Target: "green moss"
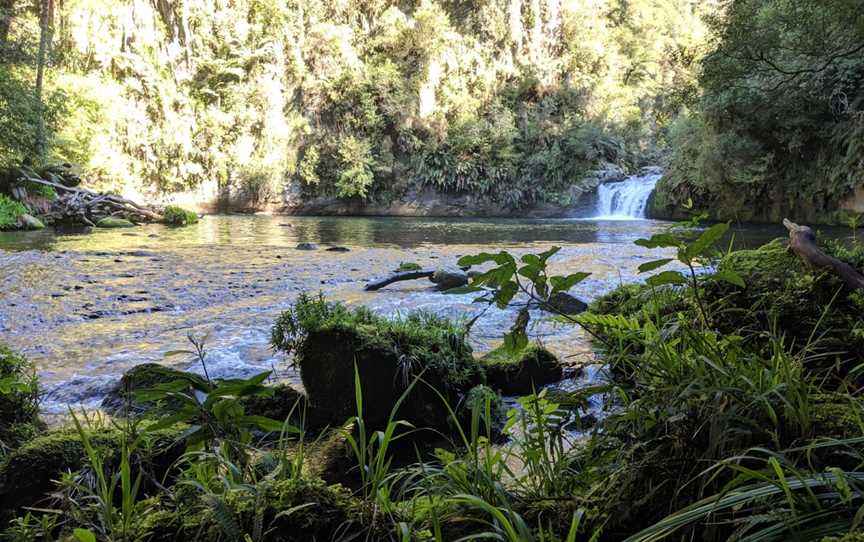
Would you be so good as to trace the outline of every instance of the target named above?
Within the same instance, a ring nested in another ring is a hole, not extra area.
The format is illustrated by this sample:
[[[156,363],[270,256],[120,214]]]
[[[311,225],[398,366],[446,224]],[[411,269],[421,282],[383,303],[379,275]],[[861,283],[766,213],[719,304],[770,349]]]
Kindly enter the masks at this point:
[[[65,472],[79,470],[88,463],[80,435],[75,429],[65,428],[36,437],[10,453],[0,467],[0,512],[7,513],[40,503],[56,486],[55,481]],[[183,429],[160,431],[149,434],[133,458],[135,465],[148,473],[147,480],[161,480],[184,451],[185,445],[177,439],[182,433]],[[116,465],[119,461],[119,452],[122,436],[119,430],[112,428],[88,430],[89,441],[107,458],[106,466]]]
[[[173,226],[184,226],[194,224],[198,222],[198,215],[194,212],[182,208],[177,206],[167,206],[162,213],[163,219],[163,223]]]
[[[291,479],[258,484],[259,498],[250,499],[247,491],[233,489],[225,494],[225,502],[233,517],[240,532],[252,532],[256,521],[264,520],[262,524],[269,527],[268,542],[305,542],[311,540],[331,540],[337,538],[338,533],[357,533],[363,531],[363,515],[361,509],[348,490],[337,485],[329,486],[321,480]],[[203,515],[202,527],[204,534],[201,539],[216,540],[223,536],[226,523],[215,509],[206,509]],[[283,512],[294,509],[289,513]]]
[[[96,224],[97,227],[102,228],[124,228],[133,227],[136,225],[128,220],[120,218],[110,217],[106,217],[99,220]]]
[[[364,307],[350,309],[341,304],[302,295],[291,309],[280,316],[272,331],[272,342],[277,349],[294,354],[307,395],[313,407],[327,413],[331,422],[341,424],[356,413],[354,375],[356,365],[360,378],[364,402],[364,415],[367,423],[376,426],[386,421],[395,403],[416,376],[421,375],[426,384],[420,383],[413,388],[411,395],[402,405],[397,418],[406,419],[422,427],[440,427],[448,421],[447,411],[438,395],[429,386],[438,391],[453,405],[458,404],[460,396],[483,379],[482,370],[475,359],[461,329],[448,320],[425,313],[413,313],[403,318],[387,319],[376,315]]]
[[[864,542],[864,531],[856,531],[847,533],[841,536],[833,537],[828,537],[822,538],[820,542]]]
[[[39,408],[39,387],[34,367],[27,359],[0,343],[0,440],[6,447],[15,447],[41,426],[38,416]]]
[[[532,344],[518,352],[514,353],[502,346],[481,358],[480,362],[484,369],[489,386],[506,395],[527,395],[547,384],[559,381],[562,377],[563,370],[557,357],[539,344]]]
[[[28,211],[24,205],[4,194],[0,194],[0,231],[5,230],[12,230],[17,229],[19,217]]]

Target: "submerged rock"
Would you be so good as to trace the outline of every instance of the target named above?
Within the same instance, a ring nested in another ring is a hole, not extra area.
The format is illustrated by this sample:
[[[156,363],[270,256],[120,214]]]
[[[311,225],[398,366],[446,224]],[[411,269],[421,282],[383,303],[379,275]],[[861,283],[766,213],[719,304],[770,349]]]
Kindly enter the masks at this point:
[[[527,395],[535,391],[539,391],[544,385],[559,381],[563,375],[563,369],[557,357],[545,348],[537,344],[531,344],[515,354],[502,347],[492,351],[479,359],[485,371],[488,385],[505,395]]]
[[[102,228],[124,228],[133,227],[136,225],[128,220],[120,218],[110,217],[106,217],[99,220],[96,224],[97,227]]]
[[[350,249],[346,247],[340,246],[335,246],[331,247],[327,247],[326,251],[331,252],[350,252]]]
[[[304,242],[302,243],[297,244],[295,248],[298,250],[310,250],[308,251],[318,250],[319,247],[315,243]]]
[[[588,305],[574,296],[566,292],[559,291],[550,295],[543,308],[551,312],[568,315],[580,314],[588,309]]]
[[[29,214],[25,213],[18,217],[18,225],[20,229],[27,230],[41,230],[45,228],[45,224],[37,218]]]
[[[444,290],[461,287],[467,285],[469,278],[466,272],[457,267],[448,267],[437,268],[430,279],[435,284],[437,289]]]

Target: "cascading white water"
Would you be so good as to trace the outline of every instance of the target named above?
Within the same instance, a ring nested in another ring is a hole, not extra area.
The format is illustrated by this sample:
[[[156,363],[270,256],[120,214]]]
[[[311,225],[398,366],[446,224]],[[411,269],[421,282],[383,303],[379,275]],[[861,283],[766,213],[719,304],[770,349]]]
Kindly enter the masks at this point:
[[[631,220],[644,218],[648,200],[661,176],[660,174],[630,176],[623,181],[601,184],[598,188],[597,209],[595,219],[610,220]]]

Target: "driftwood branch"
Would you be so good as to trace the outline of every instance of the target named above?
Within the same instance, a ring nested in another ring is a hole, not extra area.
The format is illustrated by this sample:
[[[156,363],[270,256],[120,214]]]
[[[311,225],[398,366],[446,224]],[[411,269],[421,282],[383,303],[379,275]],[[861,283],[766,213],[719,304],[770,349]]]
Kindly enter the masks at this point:
[[[796,224],[784,218],[783,224],[789,232],[790,242],[790,248],[807,263],[815,267],[827,268],[841,278],[845,284],[854,289],[864,289],[864,276],[850,265],[824,253],[817,245],[815,234],[810,227]]]
[[[367,291],[376,291],[393,283],[401,281],[414,280],[422,278],[431,278],[435,271],[433,270],[416,270],[418,271],[397,272],[376,281],[371,282],[366,285],[364,289]]]
[[[83,188],[66,186],[62,184],[42,179],[30,177],[23,177],[24,181],[50,187],[63,194],[56,203],[57,209],[56,214],[69,217],[76,217],[86,224],[90,225],[102,218],[119,214],[126,214],[137,215],[145,220],[156,221],[163,221],[162,215],[135,202],[112,194],[102,194]]]

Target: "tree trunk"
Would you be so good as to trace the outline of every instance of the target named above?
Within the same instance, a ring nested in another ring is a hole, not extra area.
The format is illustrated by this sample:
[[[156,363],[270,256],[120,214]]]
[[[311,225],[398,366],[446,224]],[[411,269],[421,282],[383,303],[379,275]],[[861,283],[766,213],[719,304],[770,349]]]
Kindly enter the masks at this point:
[[[851,266],[826,254],[817,246],[814,231],[807,226],[801,226],[784,218],[783,223],[789,232],[791,249],[806,262],[814,267],[827,268],[840,277],[847,286],[854,289],[864,289],[864,276]]]
[[[43,96],[44,76],[47,59],[48,50],[50,46],[51,38],[51,20],[53,9],[53,0],[41,0],[40,5],[41,9],[40,22],[40,40],[37,61],[37,72],[35,88],[35,99],[38,118],[36,140],[37,154],[39,162],[43,162],[47,152],[47,138],[46,134]]]

